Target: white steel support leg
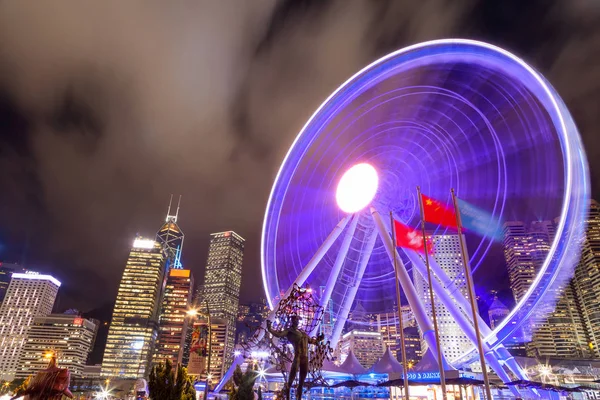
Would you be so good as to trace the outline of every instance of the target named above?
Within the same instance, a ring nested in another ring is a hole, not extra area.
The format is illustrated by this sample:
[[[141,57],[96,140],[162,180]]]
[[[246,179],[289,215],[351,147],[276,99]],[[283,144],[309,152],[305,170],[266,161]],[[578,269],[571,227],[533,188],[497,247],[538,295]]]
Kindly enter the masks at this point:
[[[338,253],[330,274],[322,297],[320,301],[321,306],[325,307],[329,301],[338,278],[340,272],[347,255],[350,246],[355,233],[359,217],[355,215],[352,220],[349,227],[346,232],[344,239]]]
[[[317,250],[311,259],[300,273],[294,282],[286,291],[281,299],[287,298],[290,294],[295,284],[299,286],[303,285],[306,280],[314,270],[323,257],[343,231],[352,216],[349,214],[344,217],[336,226],[323,243]],[[267,320],[272,320],[277,310],[277,305],[270,312],[267,318],[261,325],[261,326],[253,340],[260,341],[264,336],[265,329]]]
[[[293,289],[294,285],[302,286],[330,248],[343,231],[352,216],[353,215],[347,215],[340,221],[318,249],[290,287],[286,291],[282,298],[283,299],[288,297]],[[272,319],[276,311],[275,307],[269,315],[269,319]]]
[[[458,325],[472,343],[476,346],[477,340],[476,333],[471,321],[463,312],[452,298],[446,288],[445,289],[435,276],[432,282],[434,292],[446,307]],[[483,345],[485,359],[490,366],[504,383],[511,382],[510,378],[496,357],[493,351],[488,344],[484,342]],[[426,267],[421,260],[415,251],[404,251],[411,261],[414,267],[425,280],[427,276]],[[518,390],[513,385],[510,390],[517,396],[519,396]]]
[[[376,228],[370,234],[370,235],[359,260],[359,264],[353,284],[348,289],[334,326],[331,339],[331,347],[335,349],[339,340],[343,328],[347,320],[351,308],[355,298],[365,271],[378,235]]]
[[[373,218],[381,239],[393,264],[394,257],[396,257],[398,267],[398,272],[400,284],[406,296],[417,323],[421,329],[424,338],[427,344],[437,361],[438,355],[438,346],[435,337],[434,328],[423,304],[419,298],[403,263],[396,251],[395,246],[379,213],[372,206],[371,213]],[[446,370],[448,364],[442,352],[442,364]]]

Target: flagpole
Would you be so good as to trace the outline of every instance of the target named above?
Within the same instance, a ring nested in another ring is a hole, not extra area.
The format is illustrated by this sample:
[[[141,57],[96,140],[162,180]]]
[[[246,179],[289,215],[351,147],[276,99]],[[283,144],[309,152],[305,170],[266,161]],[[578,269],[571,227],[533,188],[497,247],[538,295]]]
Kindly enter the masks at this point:
[[[465,245],[462,233],[462,224],[459,207],[458,207],[454,189],[451,189],[451,193],[455,214],[463,264],[464,264],[466,282],[468,289],[468,295],[470,302],[475,333],[477,340],[478,349],[486,394],[486,398],[489,400],[493,399],[491,392],[487,370],[481,335],[479,327],[478,314],[478,309],[476,301],[470,265],[467,258]]]
[[[427,245],[427,241],[425,227],[425,223],[424,208],[420,188],[421,187],[417,186],[417,191],[420,210],[420,214],[422,233],[423,242],[427,272],[428,285],[432,311],[432,316],[434,328],[435,338],[437,345],[437,355],[440,372],[440,380],[443,400],[447,399],[446,389],[445,374],[443,362],[442,352],[436,315],[431,272],[429,261],[429,250]]]
[[[409,389],[407,359],[405,344],[405,340],[403,324],[401,304],[401,299],[399,283],[399,276],[396,256],[394,253],[393,262],[395,275],[397,303],[400,335],[403,372],[404,392],[405,400],[410,400]],[[390,211],[390,220],[392,231],[392,241],[396,246],[396,230],[392,211]]]

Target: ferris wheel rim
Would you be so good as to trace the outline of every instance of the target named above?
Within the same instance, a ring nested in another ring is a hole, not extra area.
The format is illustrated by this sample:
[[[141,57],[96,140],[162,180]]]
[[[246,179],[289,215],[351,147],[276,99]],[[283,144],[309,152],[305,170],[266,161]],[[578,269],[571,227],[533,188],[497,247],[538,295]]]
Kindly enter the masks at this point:
[[[552,87],[541,74],[523,60],[510,52],[492,44],[470,39],[439,39],[412,45],[392,52],[372,62],[354,74],[335,89],[319,106],[303,126],[288,149],[280,165],[272,186],[267,203],[265,215],[263,222],[261,238],[261,268],[263,284],[269,306],[272,310],[274,306],[267,275],[266,246],[270,220],[270,213],[276,193],[281,191],[282,186],[286,186],[282,193],[286,193],[290,183],[280,181],[293,154],[300,150],[300,142],[306,132],[321,113],[339,93],[350,87],[353,82],[370,70],[394,58],[414,51],[433,46],[444,45],[466,45],[487,50],[505,57],[506,61],[527,72],[529,78],[533,78],[537,87],[536,97],[540,98],[540,92],[552,107],[544,107],[552,117],[553,124],[556,128],[556,135],[560,141],[564,165],[564,180],[565,184],[564,193],[562,197],[556,239],[552,241],[550,250],[534,280],[524,296],[515,306],[508,315],[485,339],[489,340],[494,338],[515,316],[526,304],[539,284],[544,274],[549,268],[552,258],[556,255],[559,243],[558,238],[564,233],[570,206],[573,186],[574,173],[573,166],[573,144],[569,137],[569,131],[565,118],[565,114],[570,117],[560,98]],[[558,124],[553,121],[555,116],[558,120]]]

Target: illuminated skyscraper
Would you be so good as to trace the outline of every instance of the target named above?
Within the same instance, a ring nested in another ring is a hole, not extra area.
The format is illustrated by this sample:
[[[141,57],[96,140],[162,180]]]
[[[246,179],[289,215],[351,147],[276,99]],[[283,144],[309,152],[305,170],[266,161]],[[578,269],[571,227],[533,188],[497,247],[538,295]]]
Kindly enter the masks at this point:
[[[166,265],[167,269],[182,269],[181,260],[181,252],[183,247],[184,235],[177,223],[178,215],[180,207],[181,195],[179,198],[176,213],[171,216],[172,195],[165,222],[156,234],[156,241],[161,244],[162,244],[166,255]]]
[[[405,345],[406,352],[408,363],[408,368],[416,364],[421,360],[422,356],[421,340],[418,328],[415,326],[410,326],[404,329]],[[401,353],[399,352],[397,356],[398,360],[402,361]],[[397,347],[400,348],[399,338],[398,340]]]
[[[17,378],[25,378],[48,367],[49,355],[55,355],[59,366],[68,368],[73,376],[82,376],[88,355],[92,349],[97,328],[93,321],[77,316],[65,314],[52,314],[47,316],[35,318],[29,330],[28,337],[24,345],[19,364],[19,369],[16,375]]]
[[[17,264],[0,262],[0,304],[1,304],[6,294],[8,287],[10,283],[12,274],[15,273],[22,273],[26,271]]]
[[[227,369],[223,368],[226,357],[227,359],[226,348],[224,345],[230,336],[230,331],[235,331],[235,325],[231,325],[229,320],[211,318],[211,344],[206,346],[212,350],[211,357],[210,371],[211,379],[211,387],[220,381]],[[200,371],[206,371],[206,367],[207,357],[198,357],[192,354],[189,361],[188,372],[202,381],[206,379],[205,373]],[[196,333],[201,326],[207,326],[207,319],[203,317],[199,317],[193,325]],[[195,348],[194,343],[191,348]]]
[[[171,269],[169,272],[162,302],[161,312],[159,324],[159,333],[156,345],[156,349],[153,356],[155,362],[164,362],[165,359],[169,359],[173,364],[182,363],[187,364],[189,353],[184,351],[186,336],[188,330],[189,320],[186,313],[191,307],[192,298],[193,278],[190,270],[182,269]]]
[[[340,363],[343,363],[351,350],[364,368],[368,369],[380,359],[384,352],[384,344],[382,336],[379,332],[352,330],[352,331],[345,333],[340,340],[338,345],[339,349],[339,359]]]
[[[392,312],[376,314],[375,316],[376,320],[376,331],[381,334],[385,348],[389,348],[392,353],[397,359],[401,359],[401,337],[399,329],[398,316],[397,311],[395,310]],[[416,325],[415,324],[414,316],[409,305],[402,306],[403,326],[405,328]]]
[[[518,303],[524,296],[527,290],[531,285],[537,273],[538,266],[535,264],[531,250],[531,245],[532,239],[524,222],[518,221],[512,221],[504,223],[504,251],[508,272],[510,284],[514,299]]]
[[[579,305],[581,310],[583,323],[589,336],[589,341],[588,346],[594,357],[600,357],[600,241],[600,204],[596,201],[592,199],[586,219],[587,227],[586,236],[582,250],[580,261],[575,271],[575,276],[572,282],[576,296],[576,300]]]
[[[585,296],[585,290],[578,289],[578,278],[585,268],[585,247],[584,245],[582,260],[576,270],[574,280],[554,289],[557,302],[539,305],[537,313],[528,317],[528,323],[524,325],[522,341],[526,342],[527,355],[534,357],[577,358],[588,358],[592,356],[590,348],[590,330],[585,323],[586,319],[581,296]],[[531,285],[548,254],[555,235],[555,224],[551,221],[535,221],[530,224],[529,230],[523,222],[510,222],[505,224],[505,254],[508,266],[509,277],[515,300],[519,302]]]
[[[161,244],[154,240],[137,237],[134,242],[127,261],[118,292],[112,319],[108,334],[102,367],[102,374],[109,377],[140,378],[147,376],[149,372],[148,368],[157,335],[160,300],[164,280],[166,255]]]
[[[238,311],[240,290],[241,286],[242,265],[245,240],[233,231],[212,234],[210,243],[203,290],[203,299],[208,305],[212,317],[226,320],[229,326],[234,327]],[[223,371],[227,371],[233,359],[233,351],[235,343],[235,329],[228,329],[224,344],[225,358],[222,366]]]
[[[0,379],[8,381],[13,380],[19,366],[19,361],[23,346],[26,342],[29,329],[35,318],[48,315],[52,310],[61,283],[52,276],[39,274],[32,272],[25,273],[14,273],[10,282],[5,299],[0,308]]]
[[[461,292],[464,297],[468,299],[468,291],[464,274],[464,266],[462,260],[459,237],[457,234],[445,234],[443,235],[428,235],[433,245],[434,252],[431,257],[454,282]],[[437,298],[435,304],[441,346],[445,356],[450,362],[465,353],[472,347],[472,343],[467,337],[456,321],[451,315],[446,306]],[[430,318],[432,317],[429,290],[426,277],[424,279],[414,268],[413,277],[416,290],[419,296],[423,301]],[[422,341],[423,354],[427,347],[425,342]],[[420,332],[422,337],[423,332]]]

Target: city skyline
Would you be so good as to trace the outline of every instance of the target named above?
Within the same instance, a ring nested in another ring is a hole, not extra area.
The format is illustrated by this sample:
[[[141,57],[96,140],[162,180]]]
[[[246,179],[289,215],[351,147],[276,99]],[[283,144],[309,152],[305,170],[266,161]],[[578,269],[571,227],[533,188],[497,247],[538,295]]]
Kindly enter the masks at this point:
[[[599,13],[596,7],[553,5],[537,2],[522,4],[522,11],[480,1],[470,6],[454,4],[451,13],[419,12],[425,5],[356,5],[341,13],[326,2],[311,2],[304,7],[285,2],[280,7],[268,2],[233,10],[225,5],[213,5],[219,16],[202,12],[200,5],[171,13],[165,5],[146,5],[141,13],[133,5],[120,9],[97,5],[29,10],[26,4],[2,4],[0,37],[6,38],[5,67],[0,68],[1,161],[11,167],[0,170],[0,185],[6,189],[0,210],[0,260],[20,262],[32,269],[57,276],[66,287],[59,300],[68,307],[91,310],[115,299],[122,263],[128,252],[128,239],[138,232],[148,236],[156,231],[155,220],[164,213],[171,193],[182,194],[181,218],[187,249],[184,259],[199,280],[209,245],[204,240],[210,233],[230,229],[240,233],[247,241],[245,270],[250,278],[260,274],[260,230],[270,187],[288,147],[312,111],[338,85],[368,63],[386,53],[432,37],[475,37],[501,46],[527,60],[553,83],[573,113],[589,156],[593,197],[600,198],[600,163],[597,127],[598,98],[591,85],[598,80],[598,71],[576,49],[589,56],[598,53],[594,34],[600,25],[592,23]],[[73,34],[78,22],[89,18],[99,22],[85,35]],[[397,21],[408,15],[415,21],[407,31],[397,32]],[[134,15],[141,22],[133,27],[125,24],[120,15]],[[304,41],[302,32],[316,24],[315,37]],[[138,46],[134,38],[145,38],[156,46]],[[328,47],[340,42],[340,53],[334,56]],[[251,290],[242,288],[243,299],[254,300]],[[297,50],[313,55],[298,63]],[[91,278],[100,288],[83,288]],[[376,25],[370,22],[382,15],[389,16]],[[218,46],[207,40],[212,34],[219,39]],[[32,32],[24,29],[34,25],[39,28]],[[526,21],[535,15],[535,25]]]
[[[130,279],[143,268],[151,267],[146,272],[167,282],[166,292],[156,291],[146,299],[138,296],[136,309],[131,308],[132,298],[121,295],[121,305],[116,307],[110,331],[120,330],[132,344],[138,343],[134,340],[141,335],[150,339],[139,347],[129,346],[134,353],[143,350],[136,362],[137,375],[127,375],[126,368],[121,365],[121,373],[111,372],[113,360],[111,356],[115,341],[109,337],[102,375],[109,377],[138,377],[147,375],[149,366],[166,358],[172,358],[174,362],[181,362],[184,336],[180,334],[177,340],[161,350],[157,315],[167,316],[167,324],[159,326],[175,333],[181,332],[182,315],[192,307],[191,300],[193,281],[190,270],[167,268],[168,247],[155,240],[138,236],[134,241],[123,275],[122,285],[124,293],[128,290],[139,293],[131,284],[144,288]],[[595,314],[588,311],[597,307],[599,297],[591,294],[600,275],[596,272],[600,239],[600,205],[592,199],[585,218],[588,225],[581,259],[571,282],[557,294],[557,308],[548,315],[548,321],[531,320],[536,325],[532,343],[526,345],[527,353],[537,357],[584,358],[597,357],[595,336],[600,330]],[[239,289],[244,239],[232,231],[211,234],[211,252],[206,264],[210,279],[204,282],[203,303],[194,305],[201,311],[206,300],[214,313],[213,325],[215,345],[224,350],[215,354],[215,360],[225,360],[212,366],[213,376],[221,377],[228,367],[227,354],[233,352],[233,347],[228,345],[235,334],[235,320],[240,321],[253,312],[258,323],[264,316],[264,302],[255,304],[239,303],[235,294]],[[75,333],[73,340],[82,340],[82,334],[87,335],[85,350],[80,345],[72,368],[77,375],[81,375],[101,321],[86,322],[77,312],[70,310],[64,314],[46,315],[54,304],[54,297],[45,303],[45,311],[33,316],[31,332],[23,337],[25,345],[14,372],[17,378],[27,376],[29,371],[42,368],[49,350],[59,355],[68,348],[50,344],[53,331],[62,338],[70,328]],[[366,368],[377,360],[388,346],[397,355],[399,337],[393,324],[396,317],[395,311],[385,314],[367,314],[359,300],[353,309],[340,344],[339,362],[352,349],[359,360]],[[517,298],[526,289],[518,276],[520,270],[524,271],[526,280],[531,281],[530,271],[538,268],[554,235],[554,223],[550,221],[538,221],[528,224],[518,221],[508,221],[505,225],[504,246],[508,269],[516,269],[511,278],[513,293]],[[432,257],[449,275],[461,282],[462,265],[459,261],[458,235],[445,234],[429,236],[438,254]],[[460,346],[465,340],[438,303],[436,311],[440,325],[440,338],[451,359],[465,349],[447,349],[448,343]],[[53,277],[31,272],[14,274],[9,286],[7,305],[14,307],[16,288],[38,281],[59,284]],[[139,311],[149,310],[149,319],[157,319],[148,326],[138,324],[123,331],[119,318],[126,314],[137,320],[143,317]],[[508,312],[494,294],[489,320],[491,324],[498,324]],[[410,307],[403,305],[403,316],[406,312],[405,328],[412,327]],[[426,284],[415,278],[415,284],[425,297]],[[231,292],[231,301],[216,293]],[[173,279],[160,276],[168,270]],[[587,340],[593,353],[586,352]],[[575,306],[578,314],[575,320],[572,314]],[[0,322],[7,316],[0,312]],[[575,336],[571,337],[567,333],[575,331]],[[153,331],[148,335],[147,326]],[[81,334],[76,329],[85,329]],[[579,335],[586,338],[581,342]]]
[[[469,1],[269,0],[258,2],[202,0],[188,4],[155,2],[34,4],[30,2],[0,2],[0,396],[43,391],[98,398],[171,398],[253,397],[354,396],[384,398],[508,398],[585,397],[600,391],[600,86],[600,6],[593,1]]]

